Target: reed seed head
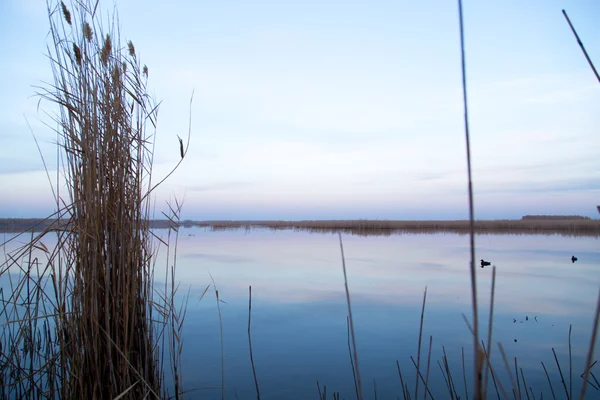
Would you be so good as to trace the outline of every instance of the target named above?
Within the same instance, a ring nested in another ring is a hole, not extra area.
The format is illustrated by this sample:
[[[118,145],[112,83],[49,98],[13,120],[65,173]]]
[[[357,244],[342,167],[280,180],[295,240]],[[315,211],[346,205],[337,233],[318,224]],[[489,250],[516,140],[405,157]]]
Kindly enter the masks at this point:
[[[61,1],[61,6],[64,17],[66,21],[70,26],[72,22],[71,20],[71,16],[70,12],[66,6],[64,2]]]
[[[143,73],[147,78],[148,76],[148,69],[147,65],[144,65],[143,68]]]
[[[76,45],[78,44],[73,43],[73,50],[76,62],[79,65],[81,65],[82,57],[80,48]]]
[[[129,53],[133,58],[135,55],[135,48],[132,42],[133,41],[128,41],[128,47]]]
[[[114,67],[112,71],[113,75],[113,82],[116,83],[118,82],[120,77],[121,71],[118,65]]]
[[[108,65],[108,59],[112,50],[112,44],[111,39],[109,34],[107,34],[101,52],[101,60],[104,65]]]
[[[88,42],[91,42],[93,37],[92,32],[91,25],[90,27],[89,23],[85,22],[83,26],[83,33],[86,40],[88,40]]]

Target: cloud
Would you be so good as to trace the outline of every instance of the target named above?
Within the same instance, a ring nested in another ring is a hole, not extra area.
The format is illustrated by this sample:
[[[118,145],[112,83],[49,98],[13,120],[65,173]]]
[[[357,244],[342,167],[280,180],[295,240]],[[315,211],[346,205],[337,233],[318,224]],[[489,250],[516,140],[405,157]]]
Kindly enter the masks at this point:
[[[495,183],[494,186],[486,185],[480,185],[481,189],[475,187],[475,193],[479,195],[498,194],[496,193],[513,194],[544,193],[560,192],[562,193],[574,191],[600,191],[600,177],[593,178],[554,179],[537,181],[535,180],[529,180],[525,182],[505,182]]]

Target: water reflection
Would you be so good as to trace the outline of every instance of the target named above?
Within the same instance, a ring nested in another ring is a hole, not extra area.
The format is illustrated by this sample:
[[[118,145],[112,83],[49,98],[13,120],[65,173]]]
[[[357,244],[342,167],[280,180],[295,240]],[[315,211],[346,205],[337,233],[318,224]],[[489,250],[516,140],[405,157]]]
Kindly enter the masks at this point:
[[[252,285],[253,298],[252,321],[253,350],[262,398],[318,399],[316,380],[328,387],[328,392],[339,391],[342,398],[353,398],[354,388],[348,351],[345,298],[338,237],[334,234],[287,230],[213,230],[201,228],[180,229],[177,256],[177,278],[180,282],[180,298],[190,296],[184,332],[184,384],[187,389],[199,389],[188,394],[188,398],[221,399],[221,361],[224,365],[228,398],[255,398],[255,392],[248,346],[248,286]],[[366,398],[373,398],[372,390],[375,379],[379,398],[395,398],[403,395],[395,363],[397,359],[412,391],[416,377],[409,356],[416,357],[423,289],[428,288],[424,324],[423,351],[426,357],[430,336],[433,336],[431,382],[431,391],[438,398],[446,398],[445,384],[438,366],[444,345],[450,367],[459,380],[462,394],[462,348],[465,352],[468,386],[472,387],[472,340],[461,314],[471,317],[468,236],[444,233],[377,236],[344,235],[344,246],[364,388],[369,388]],[[516,356],[529,385],[548,399],[551,395],[540,361],[546,365],[557,393],[562,387],[551,349],[555,348],[564,372],[568,369],[568,329],[572,325],[573,388],[577,391],[589,339],[600,278],[600,251],[597,237],[546,235],[488,235],[477,235],[477,259],[484,258],[497,268],[493,342],[502,342],[512,365]],[[477,268],[482,337],[486,336],[492,268]],[[213,288],[201,301],[200,296],[213,279],[218,289],[223,322],[224,360],[220,354],[221,337],[216,299]],[[511,386],[495,345],[491,353],[494,364],[506,387]],[[166,264],[162,252],[156,264],[156,284],[160,285]],[[49,235],[43,241],[51,249],[54,239]],[[166,236],[167,230],[156,230],[158,236]],[[578,257],[577,263],[570,262],[573,254]]]
[[[346,310],[338,235],[282,230],[207,230],[194,228],[181,230],[177,276],[197,294],[214,277],[223,305],[226,383],[232,395],[247,398],[255,396],[247,339],[248,286],[253,285],[253,350],[262,397],[318,398],[316,379],[347,398],[353,398],[354,389],[347,345]],[[344,236],[344,246],[364,385],[371,390],[376,379],[379,398],[395,398],[402,395],[395,362],[399,360],[405,376],[413,389],[415,376],[409,356],[416,356],[421,304],[424,287],[428,287],[423,348],[427,348],[429,336],[433,336],[432,393],[445,397],[443,378],[435,362],[441,357],[444,344],[452,368],[462,381],[461,347],[470,361],[473,343],[460,313],[471,316],[468,236],[437,233],[416,235],[367,236]],[[511,361],[516,356],[530,386],[551,396],[540,362],[544,361],[558,391],[561,385],[551,349],[555,348],[564,368],[568,368],[568,328],[572,324],[572,353],[575,377],[582,372],[600,280],[598,239],[594,237],[569,237],[554,235],[477,235],[477,254],[497,267],[497,278],[493,342],[502,342]],[[186,379],[188,388],[220,385],[220,364],[218,318],[214,294],[190,305],[186,330]],[[477,268],[483,336],[486,330],[492,268]],[[220,390],[204,389],[201,398],[220,398]],[[498,374],[507,379],[503,364],[498,362]],[[491,357],[499,362],[498,349],[495,345]],[[467,378],[471,383],[471,363],[467,361]],[[578,263],[572,265],[571,254],[579,255]],[[579,388],[581,379],[574,379],[574,388]]]

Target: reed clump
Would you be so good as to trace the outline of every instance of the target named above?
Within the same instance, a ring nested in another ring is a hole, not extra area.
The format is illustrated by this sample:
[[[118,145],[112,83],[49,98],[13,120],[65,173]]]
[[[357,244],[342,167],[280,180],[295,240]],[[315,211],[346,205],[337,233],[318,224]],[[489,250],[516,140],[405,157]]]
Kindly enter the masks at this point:
[[[158,108],[147,92],[148,68],[141,63],[131,41],[125,48],[121,45],[116,15],[104,22],[97,1],[81,0],[68,5],[63,2],[48,6],[51,44],[48,50],[55,82],[50,87],[40,88],[40,96],[59,107],[54,119],[64,182],[56,183],[57,221],[61,222],[56,238],[56,248],[50,249],[41,242],[58,226],[51,224],[27,243],[9,254],[0,271],[0,277],[9,280],[9,290],[0,292],[3,302],[0,318],[5,327],[0,340],[0,374],[3,383],[0,398],[36,398],[43,397],[73,399],[122,398],[178,398],[182,395],[179,357],[182,351],[181,334],[184,315],[175,300],[174,261],[167,273],[162,291],[154,283],[156,249],[150,228],[152,180],[153,140]],[[167,217],[173,222],[179,219],[180,203],[176,203]]]

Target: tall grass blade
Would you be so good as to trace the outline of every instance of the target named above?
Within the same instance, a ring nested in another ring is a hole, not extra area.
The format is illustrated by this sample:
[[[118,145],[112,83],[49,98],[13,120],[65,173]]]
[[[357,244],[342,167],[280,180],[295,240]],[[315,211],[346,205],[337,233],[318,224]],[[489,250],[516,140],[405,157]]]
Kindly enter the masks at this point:
[[[574,35],[586,59],[597,79],[600,83],[600,76],[597,71],[586,50],[576,31],[569,18],[565,10],[563,8],[562,12]]]
[[[421,346],[422,340],[422,336],[424,316],[426,302],[427,292],[427,287],[425,287],[423,298],[422,308],[420,318],[420,324],[418,340],[417,363],[416,365],[418,375],[420,373]],[[415,399],[418,399],[419,377],[417,374],[415,384]]]
[[[260,400],[260,394],[258,382],[256,372],[253,355],[251,335],[251,320],[252,298],[252,293],[251,286],[249,286],[249,300],[248,323],[248,336],[249,344],[250,358],[253,374],[257,397],[257,400]]]
[[[555,400],[556,400],[556,396],[553,388],[552,383],[546,368],[543,362],[541,362],[541,364],[543,368],[548,381],[549,386],[551,391],[552,397]],[[585,382],[584,383],[585,385]]]
[[[598,326],[600,321],[600,289],[597,300],[594,320],[593,327],[592,331],[585,365],[586,367],[592,364],[593,354],[594,356],[595,345],[597,337]],[[583,379],[584,385],[583,383],[579,398],[580,400],[584,400],[587,389],[586,383],[588,380],[591,367],[585,369]]]
[[[509,363],[506,354],[502,345],[499,341],[498,346],[507,372],[510,378],[512,389],[515,396],[516,397],[519,392],[517,386],[517,382],[515,382],[515,377],[513,377]],[[520,396],[517,398],[520,400]],[[516,378],[517,378],[518,381],[518,375]]]
[[[569,398],[573,399],[572,394],[572,386],[573,382],[572,367],[572,351],[571,340],[572,326],[570,323],[569,330],[568,338],[569,356]]]
[[[353,354],[351,348],[351,335],[350,328],[349,317],[347,317],[347,331],[348,345],[348,349],[350,360],[352,370],[354,386],[357,399],[359,398],[359,392],[357,382],[355,367],[353,359]]]
[[[427,398],[428,390],[429,377],[430,369],[431,354],[432,348],[432,337],[430,334],[430,337],[428,349],[428,353],[427,364],[425,380],[424,400],[428,399]]]
[[[425,378],[422,375],[417,365],[417,364],[412,356],[410,356],[410,358],[417,372],[417,378],[418,378],[425,384]],[[427,387],[427,385],[425,385],[426,390],[426,391],[433,400],[433,396],[432,394]]]
[[[458,0],[461,56],[463,98],[465,135],[467,162],[468,184],[469,208],[469,225],[470,253],[471,259],[470,265],[471,291],[473,315],[474,379],[474,396],[475,400],[482,400],[482,381],[481,377],[482,361],[479,355],[479,329],[478,310],[477,289],[475,259],[475,239],[474,216],[474,203],[472,177],[469,126],[468,111],[467,88],[464,32],[463,11],[462,0]]]
[[[487,347],[488,351],[486,355],[487,364],[487,368],[485,370],[483,393],[484,398],[487,398],[488,382],[489,376],[489,372],[491,369],[491,360],[490,362],[492,343],[493,324],[493,320],[495,297],[496,268],[495,264],[492,268],[492,275],[491,292],[489,318],[488,326]]]
[[[403,396],[404,400],[408,400],[409,396],[409,394],[403,378],[403,374],[402,374],[400,365],[398,360],[396,360],[397,368],[398,373],[402,389],[403,393]]]
[[[464,347],[461,347],[462,368],[463,372],[463,380],[464,384],[465,396],[466,400],[468,400],[468,395],[467,384],[465,366]]]
[[[345,286],[345,290],[348,309],[348,315],[350,324],[350,328],[354,360],[354,363],[356,371],[356,376],[358,391],[358,400],[363,400],[361,378],[356,347],[356,343],[354,326],[352,312],[351,301],[348,284],[344,252],[342,238],[341,233],[338,232],[341,254]]]
[[[558,368],[561,379],[562,384],[565,391],[566,397],[568,399],[570,399],[569,394],[562,370],[554,348],[552,348],[552,350],[557,367]]]

